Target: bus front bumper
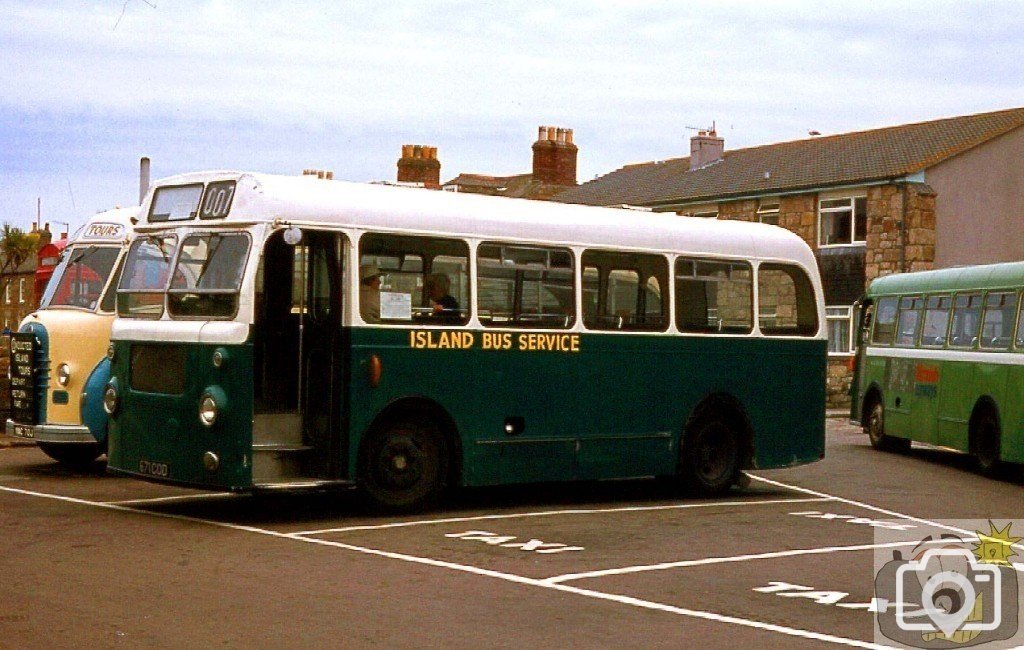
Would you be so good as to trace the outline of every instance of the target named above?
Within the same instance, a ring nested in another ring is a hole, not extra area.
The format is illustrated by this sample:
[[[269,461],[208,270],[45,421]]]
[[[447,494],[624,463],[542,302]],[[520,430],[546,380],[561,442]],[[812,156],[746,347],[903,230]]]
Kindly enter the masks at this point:
[[[6,434],[12,437],[46,443],[77,444],[96,444],[96,440],[85,425],[63,425],[49,424],[27,425],[15,423],[11,418],[6,420]]]

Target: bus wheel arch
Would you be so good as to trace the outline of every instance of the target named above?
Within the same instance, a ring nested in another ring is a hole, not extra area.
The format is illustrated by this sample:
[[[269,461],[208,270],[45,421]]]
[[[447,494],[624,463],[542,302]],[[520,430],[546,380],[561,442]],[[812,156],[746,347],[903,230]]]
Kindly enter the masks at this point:
[[[968,449],[975,460],[978,471],[984,475],[991,476],[997,473],[1001,464],[1001,428],[998,408],[991,397],[986,396],[979,399],[971,413],[968,426]]]
[[[910,439],[885,434],[884,419],[884,402],[881,391],[874,383],[865,396],[862,418],[862,425],[872,447],[878,450],[903,453],[909,451],[912,443]]]
[[[447,486],[459,483],[462,457],[461,443],[454,421],[448,412],[435,402],[424,397],[410,396],[393,401],[380,411],[368,428],[360,444],[357,462],[357,482],[364,493],[378,506],[397,511],[411,511],[432,505]],[[399,463],[396,473],[381,466],[385,459],[392,459]],[[403,475],[407,462],[411,470]],[[422,480],[415,472],[422,472]]]
[[[750,421],[740,401],[732,395],[724,393],[716,393],[707,396],[694,408],[684,426],[680,442],[678,473],[686,487],[697,494],[705,496],[721,495],[740,479],[742,469],[753,467],[753,433]]]
[[[866,391],[861,406],[861,426],[866,428],[868,426],[871,413],[875,406],[883,404],[882,394],[878,384],[873,382]]]

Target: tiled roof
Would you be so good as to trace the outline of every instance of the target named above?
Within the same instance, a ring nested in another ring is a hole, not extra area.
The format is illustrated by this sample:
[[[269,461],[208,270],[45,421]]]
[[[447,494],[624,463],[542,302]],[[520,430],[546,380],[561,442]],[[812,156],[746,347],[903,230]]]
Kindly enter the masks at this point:
[[[531,173],[506,176],[496,176],[464,173],[443,184],[444,188],[455,186],[462,192],[519,198],[525,198],[546,200],[565,189],[566,185],[557,185],[535,181]]]
[[[1024,125],[1024,107],[999,111],[727,151],[722,160],[691,171],[689,157],[630,165],[555,196],[554,201],[600,205],[626,204],[654,206],[661,204],[691,202],[867,182],[899,177],[918,172],[1014,129]]]

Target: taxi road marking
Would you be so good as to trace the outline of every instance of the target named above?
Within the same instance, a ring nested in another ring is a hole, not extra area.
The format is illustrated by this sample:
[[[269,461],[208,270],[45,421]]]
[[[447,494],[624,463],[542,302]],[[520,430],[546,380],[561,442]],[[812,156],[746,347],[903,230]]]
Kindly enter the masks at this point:
[[[812,498],[777,499],[767,500],[749,500],[691,503],[651,506],[633,506],[612,508],[570,509],[514,513],[395,522],[372,525],[362,525],[293,532],[293,535],[306,536],[407,527],[437,524],[455,523],[564,515],[577,515],[644,512],[712,507],[727,507],[831,501],[832,497],[816,497]]]
[[[664,612],[687,617],[729,624],[796,637],[859,648],[880,649],[891,647],[869,642],[779,625],[756,620],[724,615],[706,611],[688,609],[618,594],[585,589],[563,584],[552,584],[545,581],[512,574],[422,557],[357,546],[345,543],[302,536],[295,533],[283,533],[271,530],[181,515],[143,510],[122,505],[89,501],[77,498],[0,486],[1,491],[134,514],[201,524],[284,539],[348,550],[360,553],[442,568],[494,578],[514,583],[628,605],[639,608]]]

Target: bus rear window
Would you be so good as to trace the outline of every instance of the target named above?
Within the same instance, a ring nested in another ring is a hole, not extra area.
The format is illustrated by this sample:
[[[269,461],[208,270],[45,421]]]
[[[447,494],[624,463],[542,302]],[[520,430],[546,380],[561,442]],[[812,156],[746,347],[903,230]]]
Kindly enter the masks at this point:
[[[249,249],[249,237],[242,233],[190,235],[183,240],[179,257],[168,292],[168,310],[172,316],[191,318],[232,318],[236,311],[238,302],[238,293]]]
[[[118,288],[117,304],[119,316],[126,317],[159,319],[163,313],[163,303],[164,293],[170,274],[171,263],[178,239],[173,235],[156,236],[140,237],[133,242],[128,252]]]
[[[87,247],[74,247],[66,251],[60,264],[54,273],[55,277],[48,285],[41,303],[42,308],[63,306],[95,309],[120,252],[118,247],[85,246]]]
[[[758,273],[759,325],[762,332],[767,335],[782,336],[814,336],[818,331],[817,306],[812,285],[806,273],[797,266],[769,263],[760,265]]]

